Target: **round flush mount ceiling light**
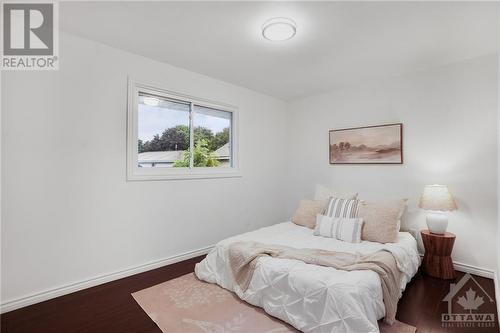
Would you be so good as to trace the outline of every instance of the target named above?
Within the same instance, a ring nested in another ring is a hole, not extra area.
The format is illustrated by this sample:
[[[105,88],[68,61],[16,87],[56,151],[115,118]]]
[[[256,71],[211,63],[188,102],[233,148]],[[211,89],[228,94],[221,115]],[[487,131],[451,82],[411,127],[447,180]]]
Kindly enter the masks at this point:
[[[296,23],[292,20],[287,18],[281,17],[276,17],[278,18],[273,18],[265,22],[262,27],[262,33],[263,37],[271,41],[283,41],[291,39],[296,33]]]

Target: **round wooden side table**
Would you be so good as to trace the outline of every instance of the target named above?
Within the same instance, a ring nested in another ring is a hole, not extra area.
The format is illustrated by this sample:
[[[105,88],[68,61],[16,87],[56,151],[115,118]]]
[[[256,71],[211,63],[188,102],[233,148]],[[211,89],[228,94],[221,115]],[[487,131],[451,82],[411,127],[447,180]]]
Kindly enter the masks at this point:
[[[456,276],[451,255],[456,236],[454,234],[447,232],[444,234],[434,234],[427,230],[422,230],[421,235],[425,250],[423,262],[424,269],[427,274],[431,276],[443,279],[454,279]]]

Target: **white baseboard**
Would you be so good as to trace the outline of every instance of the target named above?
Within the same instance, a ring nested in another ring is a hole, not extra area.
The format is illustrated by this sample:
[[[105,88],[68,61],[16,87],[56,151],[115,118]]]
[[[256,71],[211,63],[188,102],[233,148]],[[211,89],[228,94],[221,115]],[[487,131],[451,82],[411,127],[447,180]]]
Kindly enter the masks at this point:
[[[92,287],[122,278],[154,269],[189,259],[195,257],[206,254],[214,247],[212,245],[207,247],[190,251],[177,255],[134,267],[95,277],[71,284],[44,291],[24,297],[3,302],[0,306],[0,313],[8,312],[20,308],[64,295],[84,289]]]
[[[468,273],[487,278],[494,279],[495,277],[495,272],[492,270],[478,267],[461,263],[457,262],[454,261],[454,266],[456,270],[463,272]]]
[[[495,300],[500,300],[500,287],[498,283],[498,275],[496,270],[494,273],[493,281],[494,279],[495,293]],[[500,302],[498,301],[496,302],[497,306],[497,316],[500,315]],[[500,318],[500,317],[496,317],[499,318]]]
[[[469,273],[475,275],[487,278],[494,279],[495,277],[495,271],[488,269],[475,266],[462,263],[453,260],[454,268],[457,270],[465,273]],[[423,257],[423,253],[420,253],[420,256]]]

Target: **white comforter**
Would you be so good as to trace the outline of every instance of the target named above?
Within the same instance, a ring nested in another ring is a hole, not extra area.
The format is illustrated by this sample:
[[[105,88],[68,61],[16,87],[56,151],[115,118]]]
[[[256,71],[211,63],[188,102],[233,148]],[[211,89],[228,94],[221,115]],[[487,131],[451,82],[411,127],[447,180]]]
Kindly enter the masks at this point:
[[[409,233],[399,232],[398,243],[386,244],[364,241],[357,244],[345,242],[313,235],[313,230],[286,222],[229,238],[219,242],[203,261],[196,265],[195,272],[198,278],[207,282],[214,283],[234,292],[242,299],[253,305],[263,308],[267,313],[284,321],[304,332],[357,332],[362,333],[379,332],[377,320],[383,318],[385,313],[379,276],[371,271],[344,271],[333,268],[306,264],[300,261],[267,257],[260,258],[248,289],[243,293],[234,282],[227,259],[227,250],[230,243],[237,241],[254,241],[271,244],[285,245],[297,248],[313,248],[344,252],[368,254],[383,249],[389,250],[393,254],[402,273],[401,289],[403,289],[417,271],[420,261],[416,241]]]

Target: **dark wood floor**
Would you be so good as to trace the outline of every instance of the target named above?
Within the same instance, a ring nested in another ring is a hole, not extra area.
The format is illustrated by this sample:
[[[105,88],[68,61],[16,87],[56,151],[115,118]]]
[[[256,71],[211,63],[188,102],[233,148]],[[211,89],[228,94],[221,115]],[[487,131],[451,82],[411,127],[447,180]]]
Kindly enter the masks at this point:
[[[481,307],[481,313],[495,313],[495,322],[493,328],[464,327],[442,328],[441,315],[447,312],[447,303],[442,301],[449,292],[451,283],[457,283],[465,273],[457,272],[457,277],[453,280],[443,280],[431,277],[420,271],[419,271],[408,285],[398,305],[397,320],[417,327],[417,333],[466,333],[470,332],[485,333],[499,333],[498,327],[496,303],[485,302]],[[473,276],[489,296],[495,298],[495,289],[493,280],[476,276]]]
[[[51,300],[13,311],[1,315],[1,333],[8,333],[123,333],[162,333],[159,329],[133,299],[131,293],[174,278],[193,271],[195,263],[200,261],[204,257],[198,257],[183,262],[146,272],[67,295]],[[441,313],[446,312],[447,306],[442,300],[449,291],[450,283],[455,282],[436,279],[419,272],[408,286],[399,304],[397,316],[398,320],[417,327],[417,333],[468,332],[498,332],[498,322],[494,328],[441,328]],[[492,280],[479,277],[475,277],[489,295],[494,296],[494,285]],[[490,304],[491,311],[495,311],[496,304]],[[458,279],[464,274],[459,272]]]

